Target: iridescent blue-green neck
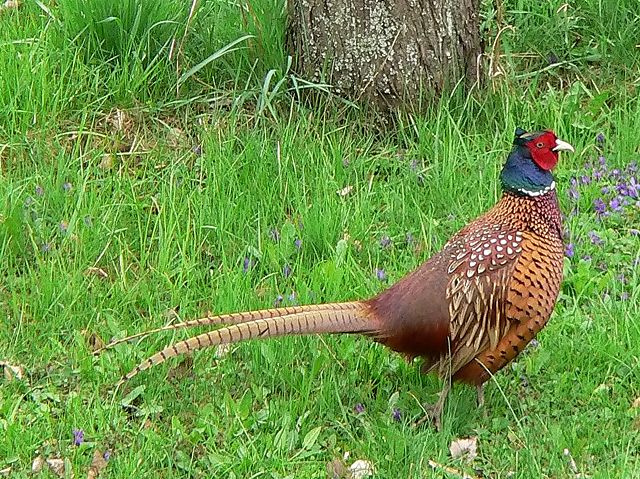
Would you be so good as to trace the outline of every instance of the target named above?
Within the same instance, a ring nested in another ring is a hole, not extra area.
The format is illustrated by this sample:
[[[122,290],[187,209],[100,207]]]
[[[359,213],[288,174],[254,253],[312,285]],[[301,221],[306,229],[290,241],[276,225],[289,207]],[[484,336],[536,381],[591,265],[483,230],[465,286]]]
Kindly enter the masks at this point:
[[[527,147],[522,145],[516,145],[509,155],[500,177],[503,190],[517,195],[528,196],[538,196],[547,193],[555,188],[555,182],[552,173],[541,168],[532,160],[531,155]]]

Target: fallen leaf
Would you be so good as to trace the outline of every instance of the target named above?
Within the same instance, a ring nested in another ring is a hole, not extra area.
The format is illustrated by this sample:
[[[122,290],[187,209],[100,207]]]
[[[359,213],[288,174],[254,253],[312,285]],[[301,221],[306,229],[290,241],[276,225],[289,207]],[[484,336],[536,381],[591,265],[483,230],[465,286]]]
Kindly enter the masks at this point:
[[[464,458],[468,462],[470,462],[477,457],[477,437],[472,437],[466,438],[457,439],[452,442],[450,446],[450,453],[454,459]]]
[[[361,479],[365,477],[372,476],[374,473],[374,468],[371,462],[364,460],[356,460],[349,468],[350,476],[348,476],[352,479]]]
[[[87,475],[87,479],[93,479],[97,478],[101,471],[106,468],[108,463],[105,457],[105,453],[98,450],[95,450],[89,470]]]
[[[107,170],[112,168],[115,162],[115,158],[113,154],[108,153],[104,153],[106,154],[103,154],[102,158],[98,166],[101,169]]]
[[[640,396],[634,400],[632,404],[632,408],[640,408]]]
[[[20,5],[20,3],[16,0],[7,0],[0,6],[0,10],[2,10],[17,9]]]
[[[60,458],[50,458],[46,459],[40,455],[35,458],[32,464],[31,470],[34,475],[41,472],[46,464],[52,472],[56,474],[59,477],[73,477],[72,471],[70,474],[66,474],[65,471],[66,469],[64,460]]]
[[[84,337],[88,347],[90,351],[94,352],[100,350],[104,348],[105,344],[104,340],[97,334],[85,329],[81,331],[82,336]]]
[[[347,478],[348,472],[347,468],[343,461],[339,458],[336,458],[326,464],[327,475],[329,479],[343,479]]]
[[[218,359],[220,359],[224,357],[229,353],[231,349],[231,345],[229,344],[222,344],[218,346],[217,346],[215,354]]]
[[[339,196],[344,197],[351,193],[353,189],[353,186],[349,185],[341,189],[336,192]]]
[[[18,380],[22,380],[24,376],[24,367],[20,365],[15,365],[10,363],[6,361],[0,361],[0,368],[2,368],[4,372],[4,376],[7,381]]]
[[[42,469],[45,463],[44,457],[40,456],[37,456],[32,463],[32,467],[31,471],[35,474],[41,472]]]
[[[46,462],[49,467],[57,476],[62,478],[65,477],[65,461],[60,458],[51,458],[46,460]],[[69,475],[72,477],[72,474]]]
[[[84,271],[84,275],[87,276],[96,276],[102,279],[106,279],[108,278],[108,274],[104,269],[96,267],[89,267]]]
[[[0,475],[3,476],[9,476],[9,475],[11,472],[11,467],[8,467],[0,470]]]

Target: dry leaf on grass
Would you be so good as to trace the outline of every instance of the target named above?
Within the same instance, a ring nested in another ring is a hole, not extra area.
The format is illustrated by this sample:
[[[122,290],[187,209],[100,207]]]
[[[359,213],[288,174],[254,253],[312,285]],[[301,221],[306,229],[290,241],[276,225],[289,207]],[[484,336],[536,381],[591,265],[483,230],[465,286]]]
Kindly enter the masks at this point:
[[[9,476],[12,470],[11,467],[6,467],[8,468],[0,469],[0,476]]]
[[[351,193],[353,189],[353,186],[349,185],[341,189],[336,192],[339,196],[344,197]]]
[[[50,458],[46,459],[42,456],[37,456],[34,460],[32,464],[32,473],[35,474],[41,473],[45,465],[56,475],[61,478],[68,477],[74,477],[69,467],[69,474],[66,474],[66,467],[65,460],[60,458]]]
[[[24,376],[25,371],[23,366],[19,365],[12,364],[6,361],[0,361],[0,368],[3,369],[5,379],[8,381],[16,380],[22,380]]]
[[[374,473],[374,468],[372,463],[368,461],[364,460],[357,460],[349,467],[350,479],[361,479],[365,477],[372,476]]]
[[[632,408],[640,408],[640,397],[639,395],[632,403]]]
[[[339,458],[336,458],[326,464],[327,475],[329,479],[343,479],[347,478],[348,473],[347,468],[343,461]]]
[[[108,278],[108,274],[104,269],[96,267],[89,267],[84,271],[84,275],[87,276],[95,276],[100,278],[101,279],[106,279]]]
[[[106,153],[102,155],[102,158],[98,166],[101,169],[106,170],[110,169],[114,166],[115,160],[115,156],[110,153]]]
[[[20,3],[16,0],[7,0],[1,5],[0,6],[0,11],[5,10],[17,9],[20,5]]]
[[[472,437],[468,438],[464,438],[453,440],[450,446],[450,450],[451,456],[455,459],[463,458],[468,462],[472,462],[477,456],[477,437]]]
[[[88,347],[90,351],[94,352],[100,350],[104,348],[105,344],[104,340],[97,334],[85,329],[81,331],[82,336],[83,336]]]
[[[219,359],[223,358],[229,353],[231,349],[231,345],[229,344],[222,344],[218,346],[217,347],[215,351],[215,356]]]
[[[108,453],[97,450],[94,453],[92,461],[87,475],[87,479],[96,479],[99,475],[102,470],[106,468],[107,464]]]

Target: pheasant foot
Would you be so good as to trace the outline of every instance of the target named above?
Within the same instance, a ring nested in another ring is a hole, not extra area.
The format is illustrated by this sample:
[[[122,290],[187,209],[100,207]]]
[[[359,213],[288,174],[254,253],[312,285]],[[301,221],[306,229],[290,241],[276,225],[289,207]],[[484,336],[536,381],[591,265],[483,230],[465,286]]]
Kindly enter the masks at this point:
[[[435,404],[428,404],[424,406],[426,410],[426,414],[413,425],[416,427],[421,425],[428,420],[434,424],[436,431],[441,432],[442,414],[446,400],[451,389],[451,382],[446,381],[442,390],[439,394],[439,397]]]

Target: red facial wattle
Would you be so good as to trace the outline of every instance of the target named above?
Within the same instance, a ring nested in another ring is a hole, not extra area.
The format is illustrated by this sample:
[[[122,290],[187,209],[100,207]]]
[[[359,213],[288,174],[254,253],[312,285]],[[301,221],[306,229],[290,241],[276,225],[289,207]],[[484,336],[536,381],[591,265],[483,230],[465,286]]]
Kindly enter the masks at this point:
[[[526,145],[530,151],[533,161],[542,169],[546,171],[551,171],[556,165],[558,161],[558,151],[552,151],[556,146],[557,137],[553,132],[548,131],[529,141]]]

